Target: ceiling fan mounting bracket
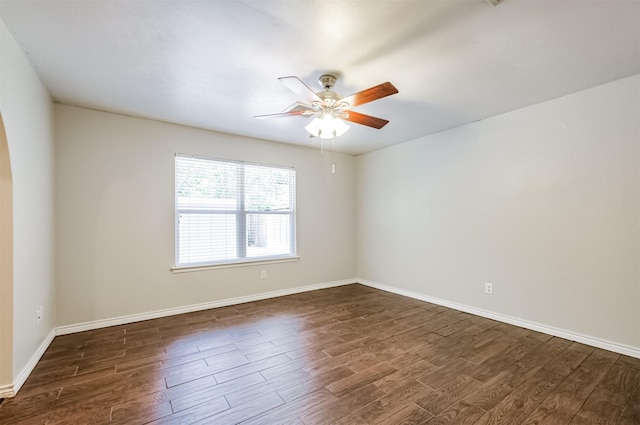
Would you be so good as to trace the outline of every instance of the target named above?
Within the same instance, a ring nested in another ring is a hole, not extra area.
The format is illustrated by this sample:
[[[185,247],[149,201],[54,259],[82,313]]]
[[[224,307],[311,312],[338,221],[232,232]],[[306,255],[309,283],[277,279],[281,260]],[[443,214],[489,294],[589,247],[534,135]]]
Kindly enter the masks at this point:
[[[324,74],[319,77],[319,84],[327,90],[330,90],[334,85],[338,79],[336,75],[330,74]]]

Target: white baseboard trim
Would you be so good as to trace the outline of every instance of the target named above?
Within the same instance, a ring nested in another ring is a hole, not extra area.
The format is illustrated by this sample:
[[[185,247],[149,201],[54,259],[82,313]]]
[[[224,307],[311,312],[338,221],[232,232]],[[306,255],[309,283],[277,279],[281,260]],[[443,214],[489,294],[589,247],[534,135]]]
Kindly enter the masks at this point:
[[[435,304],[483,317],[551,335],[591,346],[637,358],[640,358],[640,348],[617,343],[582,334],[513,317],[441,299],[379,283],[359,278],[358,277],[357,282],[363,285],[415,299]]]
[[[53,340],[55,336],[68,334],[157,318],[262,300],[305,292],[357,283],[388,292],[431,303],[536,331],[637,358],[640,358],[640,348],[629,346],[565,330],[496,313],[441,299],[359,278],[341,280],[309,285],[245,296],[137,314],[58,327],[52,330],[38,348],[12,385],[0,386],[0,398],[13,397],[22,386],[42,356]]]
[[[245,296],[179,307],[148,312],[94,321],[71,325],[61,326],[55,329],[55,335],[63,335],[102,328],[158,318],[227,306],[256,301],[311,291],[356,283],[356,278],[342,280],[322,283],[303,286],[268,292]]]
[[[7,385],[0,387],[0,398],[5,398],[14,397],[20,389],[37,364],[40,359],[47,349],[53,340],[56,334],[55,329],[52,329],[42,342],[36,351],[32,356],[29,361],[24,367],[12,385]]]
[[[0,386],[0,398],[9,398],[14,396],[15,395],[13,383],[9,385],[4,385]]]
[[[35,367],[42,356],[53,340],[55,336],[68,334],[146,320],[203,310],[250,302],[311,291],[356,283],[356,278],[321,283],[239,297],[167,309],[100,320],[58,327],[53,329],[38,348],[12,385],[6,385],[0,386],[0,398],[7,398],[15,396]]]

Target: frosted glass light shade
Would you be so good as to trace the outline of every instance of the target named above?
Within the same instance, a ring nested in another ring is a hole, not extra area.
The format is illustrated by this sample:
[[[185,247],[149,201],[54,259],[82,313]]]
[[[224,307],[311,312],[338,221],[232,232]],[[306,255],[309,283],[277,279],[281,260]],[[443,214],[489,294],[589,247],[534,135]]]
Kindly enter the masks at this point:
[[[336,137],[340,136],[344,134],[348,131],[350,127],[341,119],[337,118],[333,120],[335,136]]]
[[[325,139],[342,136],[350,128],[344,121],[338,118],[335,118],[328,114],[320,118],[314,118],[312,122],[308,124],[305,128],[312,136],[319,137]]]

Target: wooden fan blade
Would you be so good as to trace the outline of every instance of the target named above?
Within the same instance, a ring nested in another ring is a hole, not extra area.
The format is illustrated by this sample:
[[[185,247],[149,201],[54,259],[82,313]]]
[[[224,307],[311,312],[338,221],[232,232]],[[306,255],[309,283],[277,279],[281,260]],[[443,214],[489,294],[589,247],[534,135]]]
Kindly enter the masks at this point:
[[[379,129],[385,126],[389,121],[387,120],[360,113],[352,111],[345,111],[348,115],[345,120],[355,123]]]
[[[303,82],[297,77],[293,76],[287,77],[281,77],[277,79],[295,93],[311,103],[311,102],[316,101],[321,102],[322,100]]]
[[[350,107],[352,107],[367,103],[384,97],[398,93],[397,89],[391,82],[386,82],[381,84],[351,95],[341,100],[348,103]]]
[[[285,117],[295,116],[299,116],[308,117],[316,112],[312,110],[304,109],[306,110],[294,110],[286,112],[280,113],[262,115],[254,116],[255,119],[280,118]]]

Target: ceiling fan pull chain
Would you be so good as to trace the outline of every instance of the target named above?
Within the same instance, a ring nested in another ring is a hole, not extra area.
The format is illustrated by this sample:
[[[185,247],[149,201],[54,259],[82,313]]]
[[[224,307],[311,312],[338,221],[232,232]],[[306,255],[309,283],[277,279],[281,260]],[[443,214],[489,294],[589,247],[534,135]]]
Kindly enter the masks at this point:
[[[334,136],[332,139],[332,148],[331,155],[332,165],[331,170],[332,168],[332,174],[335,174],[335,165],[334,161],[335,143],[335,134],[334,132]]]

